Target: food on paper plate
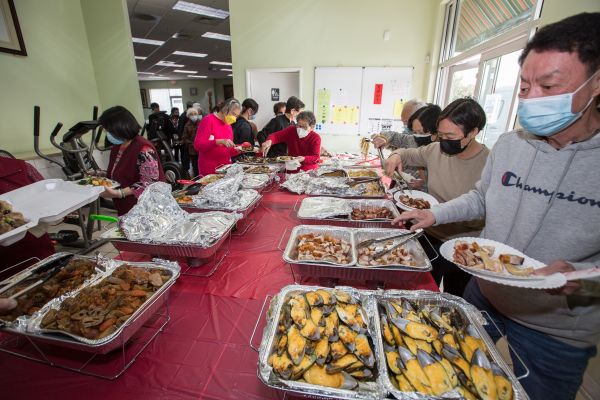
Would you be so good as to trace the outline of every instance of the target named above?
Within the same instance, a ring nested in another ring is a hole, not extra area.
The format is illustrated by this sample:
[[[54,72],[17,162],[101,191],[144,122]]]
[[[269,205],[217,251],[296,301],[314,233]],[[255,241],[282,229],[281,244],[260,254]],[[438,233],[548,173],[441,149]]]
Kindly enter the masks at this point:
[[[109,276],[96,285],[84,288],[75,296],[64,300],[58,309],[52,309],[44,316],[41,324],[41,328],[62,331],[89,339],[100,339],[112,333],[130,318],[132,314],[164,284],[170,279],[172,273],[163,269],[148,269],[126,265],[121,265]]]
[[[311,233],[298,236],[296,249],[297,253],[297,260],[302,261],[326,261],[341,264],[349,264],[351,261],[351,244],[343,239],[337,239],[331,235],[320,233]]]
[[[13,287],[2,293],[2,297],[8,297],[13,296],[37,281],[45,281],[27,291],[16,298],[18,304],[16,308],[10,311],[8,315],[0,316],[1,320],[12,321],[21,315],[31,315],[40,309],[51,300],[78,288],[89,278],[94,274],[96,265],[93,261],[81,259],[71,259],[68,264],[55,273],[51,270],[39,275],[34,275],[26,279]]]
[[[485,270],[491,271],[497,273],[507,273],[511,275],[520,276],[531,276],[535,270],[531,267],[523,267],[524,258],[520,256],[511,254],[501,254],[497,257],[494,257],[495,248],[492,246],[481,246],[476,242],[469,243],[465,241],[457,240],[454,245],[454,251],[453,258],[454,262],[469,268]]]
[[[422,198],[414,198],[407,195],[401,195],[399,198],[400,202],[409,207],[417,209],[430,209],[431,205],[430,205],[429,201],[426,200]]]
[[[103,177],[86,177],[88,178],[81,179],[78,183],[78,184],[83,185],[87,185],[100,186],[112,188],[115,184],[115,182]]]
[[[254,174],[267,174],[271,172],[271,169],[267,166],[255,166],[246,170],[245,173]]]
[[[301,381],[314,385],[355,391],[359,386],[359,382],[374,382],[377,374],[377,366],[372,338],[367,327],[367,317],[360,301],[347,292],[339,289],[319,289],[312,291],[291,295],[282,308],[282,312],[279,318],[272,354],[268,357],[268,362],[276,375],[283,379]]]
[[[358,251],[359,263],[361,265],[367,266],[388,265],[400,265],[416,267],[417,265],[416,261],[410,252],[403,246],[398,247],[375,259],[373,257],[375,253],[386,250],[394,246],[394,240],[389,240],[384,242],[380,242],[364,247],[360,247]]]
[[[295,157],[289,156],[279,156],[278,158],[277,156],[277,161],[282,162],[290,161],[294,159],[295,159]]]
[[[23,225],[27,222],[24,217],[22,213],[13,211],[11,204],[5,201],[0,200],[0,234],[6,233]]]
[[[393,219],[392,212],[388,208],[384,207],[378,207],[374,206],[372,207],[356,207],[352,209],[351,218],[353,220],[383,219]]]
[[[254,147],[251,143],[247,142],[243,142],[241,145],[242,150],[245,151],[253,151]]]

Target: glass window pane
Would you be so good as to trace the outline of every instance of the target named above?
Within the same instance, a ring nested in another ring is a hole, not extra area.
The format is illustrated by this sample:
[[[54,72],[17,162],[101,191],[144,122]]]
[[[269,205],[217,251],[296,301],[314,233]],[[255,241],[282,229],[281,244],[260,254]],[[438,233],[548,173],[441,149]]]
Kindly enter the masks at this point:
[[[529,19],[534,13],[536,0],[462,0],[460,4],[458,23],[454,48],[451,56],[455,56],[492,38],[497,36]]]
[[[451,75],[451,84],[447,104],[451,103],[454,100],[468,96],[473,97],[474,95],[477,77],[478,67],[455,71]]]
[[[169,95],[172,96],[182,96],[182,89],[180,88],[171,88],[173,89],[169,89]]]
[[[174,107],[178,108],[179,112],[181,113],[183,109],[183,106],[182,97],[171,97],[171,106]]]
[[[484,67],[484,75],[481,94],[480,101],[486,113],[487,124],[479,139],[487,146],[491,148],[501,134],[512,128],[512,115],[510,115],[511,106],[514,99],[515,88],[518,83],[520,69],[518,64],[518,60],[521,50],[520,50],[486,61]]]
[[[165,111],[170,111],[170,107],[171,101],[170,103],[169,89],[150,89],[150,99],[151,103],[158,103],[160,107],[160,110]]]

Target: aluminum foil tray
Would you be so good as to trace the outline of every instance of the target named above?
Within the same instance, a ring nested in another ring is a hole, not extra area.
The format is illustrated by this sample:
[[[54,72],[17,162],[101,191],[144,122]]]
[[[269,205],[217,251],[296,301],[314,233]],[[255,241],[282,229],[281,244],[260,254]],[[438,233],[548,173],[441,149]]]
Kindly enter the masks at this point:
[[[372,293],[378,305],[387,300],[394,300],[402,298],[411,300],[418,305],[423,304],[434,304],[451,308],[458,311],[464,320],[472,324],[485,342],[492,360],[506,373],[513,386],[514,400],[520,400],[529,399],[525,391],[517,379],[512,370],[503,359],[492,340],[483,327],[486,323],[485,319],[477,309],[463,299],[449,294],[420,290],[416,291],[404,290],[391,290],[380,293]],[[393,395],[396,399],[405,400],[448,399],[448,397],[434,397],[415,392],[405,392],[401,391],[391,382],[386,362],[385,355],[382,350],[380,354],[379,365],[379,371],[386,391]],[[379,348],[383,350],[383,341],[381,333],[380,316],[379,308],[373,319],[377,320],[380,332],[379,336],[376,338]]]
[[[269,174],[245,174],[241,185],[242,189],[252,189],[256,190],[260,192],[272,181],[273,177]]]
[[[402,247],[409,251],[417,263],[417,267],[399,264],[394,264],[373,266],[362,264],[360,258],[357,253],[357,266],[373,269],[398,270],[415,271],[432,271],[432,265],[424,250],[418,240],[414,239],[404,244]],[[381,228],[377,229],[354,229],[355,241],[357,245],[363,241],[371,239],[376,239],[400,233],[403,230],[397,229],[390,229]]]
[[[230,212],[235,212],[241,215],[240,219],[244,219],[257,207],[263,197],[260,194],[255,197],[253,201],[244,208],[235,210],[227,209],[223,208],[211,209],[191,206],[181,205],[182,209],[189,213],[200,213],[213,211]]]
[[[29,278],[38,270],[71,254],[67,252],[60,252],[52,255],[34,264],[14,275],[0,282],[0,289],[7,288],[6,293],[9,293],[10,288]],[[13,321],[0,320],[0,326],[2,326],[7,330],[13,332],[21,332],[25,330],[30,321],[36,314],[31,315],[33,316],[23,315],[18,317]],[[84,282],[81,287],[85,286],[90,282],[95,281],[105,270],[105,263],[108,259],[101,259],[99,260],[94,257],[75,255],[72,259],[88,260],[96,263],[95,273]],[[31,285],[36,280],[31,280]],[[53,301],[51,299],[47,304]],[[73,291],[77,290],[76,287]],[[71,292],[67,292],[66,295]]]
[[[389,209],[395,219],[400,214],[393,201],[386,199],[345,199],[334,197],[324,197],[316,196],[314,197],[308,197],[303,200],[297,212],[297,216],[304,224],[321,224],[325,223],[329,225],[363,228],[386,228],[390,227],[391,220],[378,219],[368,220],[353,220],[351,217],[351,212],[353,208],[370,207],[384,207]],[[328,201],[320,199],[336,199],[331,202],[336,203],[342,202],[351,210],[346,217],[340,215],[334,216],[324,216],[320,209],[321,201]]]
[[[106,354],[118,348],[127,342],[152,316],[165,302],[172,286],[179,276],[180,268],[177,263],[161,261],[157,262],[122,262],[111,260],[114,265],[101,278],[89,283],[86,287],[98,283],[104,278],[109,276],[116,267],[125,264],[148,269],[155,268],[164,269],[171,272],[171,277],[139,308],[135,311],[129,319],[114,332],[104,338],[97,340],[88,339],[60,331],[42,329],[40,325],[44,315],[52,308],[59,308],[61,303],[65,298],[76,296],[80,290],[74,292],[50,303],[42,309],[30,323],[26,335],[38,342],[43,342],[61,347],[100,354]]]
[[[351,231],[339,227],[323,226],[301,225],[296,227],[292,230],[282,258],[287,262],[293,264],[302,264],[315,265],[315,264],[339,267],[347,267],[356,264],[356,255],[353,235]],[[298,236],[311,233],[330,235],[337,239],[341,239],[351,244],[351,249],[350,250],[351,260],[349,264],[342,264],[319,260],[317,261],[303,260],[299,261],[297,258],[297,246]]]
[[[374,382],[361,382],[356,390],[339,389],[282,379],[275,374],[267,361],[276,346],[277,326],[284,305],[291,295],[319,289],[332,290],[316,286],[290,285],[283,288],[273,299],[267,314],[267,323],[264,329],[259,354],[258,369],[257,373],[260,380],[267,386],[287,394],[292,394],[312,398],[341,399],[380,399],[386,397],[387,393],[383,388],[383,384],[379,375]],[[350,287],[339,287],[361,301],[368,328],[368,333],[373,340],[373,351],[376,356],[377,363],[385,362],[381,346],[375,339],[380,336],[378,319],[370,317],[376,314],[376,304],[373,298],[368,296],[368,291],[359,291]],[[377,366],[381,371],[381,365]]]
[[[359,188],[364,185],[368,185],[374,183],[378,185],[380,190],[380,194],[374,195],[358,194],[354,191],[347,191],[340,189],[335,188],[317,187],[315,189],[314,185],[317,183],[319,179],[333,179],[331,178],[318,178],[310,182],[313,186],[312,188],[310,183],[306,190],[306,194],[310,196],[328,196],[354,199],[371,198],[375,199],[380,198],[386,198],[386,188],[380,180],[374,182],[362,183],[355,185],[354,188]]]

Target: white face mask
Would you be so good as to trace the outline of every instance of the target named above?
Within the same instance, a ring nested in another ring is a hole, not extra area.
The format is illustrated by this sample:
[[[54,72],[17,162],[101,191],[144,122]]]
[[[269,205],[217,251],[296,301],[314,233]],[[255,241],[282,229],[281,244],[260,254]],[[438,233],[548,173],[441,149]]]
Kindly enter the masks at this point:
[[[307,137],[310,132],[310,131],[300,127],[297,127],[297,133],[299,138],[302,139],[306,137]]]

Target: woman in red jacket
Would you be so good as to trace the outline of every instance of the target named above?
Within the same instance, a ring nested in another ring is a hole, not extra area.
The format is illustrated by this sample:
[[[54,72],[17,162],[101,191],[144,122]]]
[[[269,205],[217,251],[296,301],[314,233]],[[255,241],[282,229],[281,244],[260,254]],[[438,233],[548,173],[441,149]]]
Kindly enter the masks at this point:
[[[226,101],[219,111],[211,114],[205,117],[200,121],[194,143],[194,147],[198,152],[198,161],[199,173],[202,175],[214,174],[217,167],[227,164],[231,164],[231,157],[238,155],[240,151],[236,149],[233,140],[233,133],[231,125],[235,122],[241,111],[241,106],[238,100],[232,98]]]
[[[141,128],[132,114],[125,108],[121,106],[115,106],[104,111],[98,121],[106,132],[107,138],[113,145],[111,149],[109,163],[107,171],[107,177],[120,183],[120,189],[108,188],[100,195],[105,198],[112,198],[116,209],[119,216],[126,214],[137,202],[137,198],[141,195],[147,186],[158,181],[165,181],[164,175],[158,154],[151,142],[138,134]]]
[[[302,111],[297,116],[297,123],[277,132],[272,133],[262,145],[263,155],[267,153],[272,144],[282,143],[286,143],[288,148],[288,156],[292,156],[301,163],[300,169],[306,171],[318,168],[318,162],[320,157],[321,147],[321,138],[314,130],[316,119],[314,113],[310,111]]]

